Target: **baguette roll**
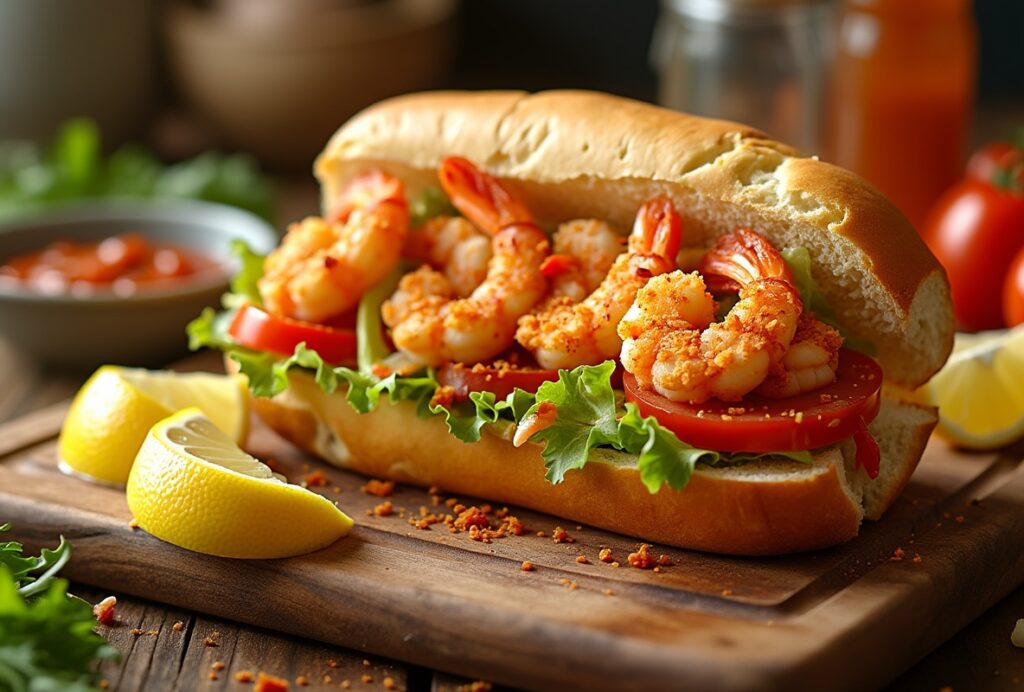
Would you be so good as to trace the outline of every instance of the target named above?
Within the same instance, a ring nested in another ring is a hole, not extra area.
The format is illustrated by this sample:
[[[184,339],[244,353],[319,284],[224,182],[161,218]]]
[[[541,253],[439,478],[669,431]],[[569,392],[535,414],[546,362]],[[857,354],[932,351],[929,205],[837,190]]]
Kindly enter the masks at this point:
[[[953,317],[946,275],[901,213],[870,185],[851,173],[801,154],[746,126],[689,116],[625,99],[589,92],[557,91],[530,95],[522,92],[426,93],[395,98],[371,107],[342,126],[314,164],[328,214],[348,180],[377,168],[401,178],[411,199],[437,182],[436,169],[446,155],[465,156],[508,186],[546,227],[573,218],[598,218],[628,230],[639,205],[657,194],[669,195],[683,218],[683,245],[703,249],[721,235],[745,226],[765,235],[777,248],[804,247],[811,253],[813,276],[848,335],[873,346],[888,383],[911,389],[927,381],[944,363],[952,347]],[[659,543],[720,553],[753,555],[791,553],[834,545],[854,537],[863,518],[877,519],[899,494],[917,464],[937,417],[935,409],[913,403],[898,387],[884,389],[881,412],[869,427],[881,450],[880,476],[872,481],[855,466],[852,440],[815,451],[811,466],[774,458],[719,469],[699,465],[686,488],[649,493],[640,479],[635,455],[596,449],[586,467],[568,472],[560,485],[547,483],[540,445],[511,446],[509,429],[490,424],[478,444],[465,444],[450,435],[440,417],[418,418],[411,402],[385,403],[369,414],[356,414],[341,394],[325,395],[307,372],[291,372],[288,390],[271,399],[256,399],[256,412],[275,430],[300,447],[332,463],[364,473],[531,508]]]

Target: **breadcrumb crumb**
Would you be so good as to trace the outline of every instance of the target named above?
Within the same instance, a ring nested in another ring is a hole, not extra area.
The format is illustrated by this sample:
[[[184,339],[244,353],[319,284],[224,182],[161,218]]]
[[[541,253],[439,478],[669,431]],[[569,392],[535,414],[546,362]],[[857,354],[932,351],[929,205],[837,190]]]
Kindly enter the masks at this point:
[[[310,487],[323,487],[328,484],[328,480],[323,471],[319,469],[308,474],[304,477],[303,482],[307,488]]]
[[[903,560],[905,553],[902,547],[897,547],[889,558],[889,561],[894,562],[899,562]]]
[[[628,555],[627,560],[629,565],[635,568],[642,569],[649,569],[654,566],[656,561],[650,553],[651,545],[644,543],[638,545],[636,551]]]
[[[578,555],[575,560],[576,563],[581,564],[590,564],[590,562],[589,561],[585,555]]]
[[[287,692],[290,687],[289,683],[285,680],[265,673],[260,671],[257,678],[256,684],[254,688],[254,692]]]
[[[575,539],[570,536],[562,527],[556,526],[552,532],[551,536],[554,543],[574,543]]]
[[[535,567],[532,562],[528,561],[523,561],[521,567],[521,571],[534,571]]]
[[[237,671],[233,677],[236,682],[244,683],[248,683],[253,681],[254,677],[252,672],[248,671]]]
[[[364,493],[381,497],[387,497],[393,494],[395,485],[394,481],[383,481],[375,479],[371,479],[361,488]]]
[[[374,515],[378,517],[385,517],[393,515],[394,511],[392,502],[389,499],[376,505],[373,509]]]
[[[176,632],[180,632],[184,630],[185,626],[182,621],[176,621],[172,626],[172,630]]]
[[[599,550],[599,559],[603,562],[609,563],[614,560],[611,549],[606,547]]]

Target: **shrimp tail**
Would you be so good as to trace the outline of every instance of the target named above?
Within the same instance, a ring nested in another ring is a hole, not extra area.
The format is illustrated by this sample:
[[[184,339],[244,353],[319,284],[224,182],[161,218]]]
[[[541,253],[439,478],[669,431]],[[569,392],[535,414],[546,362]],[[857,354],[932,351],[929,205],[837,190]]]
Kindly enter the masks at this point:
[[[507,227],[515,225],[535,225],[531,214],[524,204],[514,197],[492,176],[480,170],[467,159],[460,157],[448,157],[442,161],[438,174],[441,185],[454,206],[472,222],[492,235]]]
[[[705,277],[712,292],[737,292],[740,287],[751,283],[759,279],[770,278],[780,279],[795,285],[791,271],[779,252],[761,235],[749,229],[740,229],[720,237],[712,248],[702,257],[698,270]]]
[[[675,266],[675,260],[680,248],[682,233],[682,221],[669,196],[661,195],[648,200],[643,204],[637,214],[630,239],[632,258],[631,266],[634,272],[640,275],[649,277],[671,271]]]

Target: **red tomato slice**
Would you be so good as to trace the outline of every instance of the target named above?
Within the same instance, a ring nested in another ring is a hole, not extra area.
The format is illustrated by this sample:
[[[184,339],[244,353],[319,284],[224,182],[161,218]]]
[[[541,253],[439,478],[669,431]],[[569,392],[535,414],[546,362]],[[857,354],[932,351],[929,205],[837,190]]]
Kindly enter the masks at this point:
[[[319,354],[327,362],[333,364],[349,363],[355,360],[357,352],[356,333],[350,329],[339,329],[273,315],[252,305],[246,305],[239,310],[229,327],[228,333],[240,345],[256,350],[269,351],[284,355],[291,355],[298,344],[302,343]]]
[[[497,399],[505,399],[516,387],[529,392],[536,392],[542,383],[559,379],[557,371],[528,366],[503,363],[499,366],[492,364],[483,364],[469,365],[462,363],[447,363],[436,373],[439,384],[453,388],[456,399],[466,399],[472,391],[488,391],[494,393]]]
[[[739,402],[728,403],[715,400],[696,405],[674,402],[654,392],[639,388],[634,375],[624,374],[624,387],[627,400],[634,402],[644,416],[652,415],[685,442],[699,448],[732,452],[763,452],[808,450],[822,447],[854,436],[862,422],[869,423],[877,415],[880,405],[881,369],[871,358],[850,350],[841,349],[836,381],[830,385],[808,393],[784,399],[771,399],[750,394]]]

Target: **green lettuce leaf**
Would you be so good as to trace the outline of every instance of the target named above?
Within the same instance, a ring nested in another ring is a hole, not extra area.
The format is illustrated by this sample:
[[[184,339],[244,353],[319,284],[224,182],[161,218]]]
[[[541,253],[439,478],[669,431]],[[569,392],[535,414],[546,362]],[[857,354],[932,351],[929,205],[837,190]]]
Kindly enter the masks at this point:
[[[264,304],[258,289],[258,280],[263,277],[265,256],[254,252],[244,240],[236,239],[231,242],[231,251],[238,259],[240,263],[240,269],[232,278],[230,285],[231,292],[225,295],[222,301],[225,307],[239,307],[244,301],[260,307]]]
[[[792,247],[783,249],[781,253],[792,273],[806,310],[812,311],[818,319],[836,329],[844,337],[844,346],[873,357],[878,349],[870,342],[851,336],[840,326],[830,305],[811,274],[812,259],[806,247]]]

